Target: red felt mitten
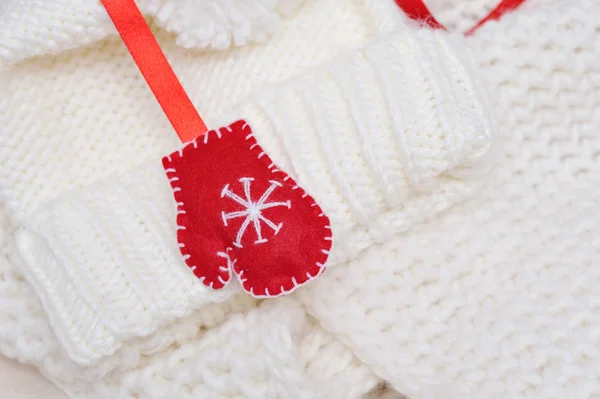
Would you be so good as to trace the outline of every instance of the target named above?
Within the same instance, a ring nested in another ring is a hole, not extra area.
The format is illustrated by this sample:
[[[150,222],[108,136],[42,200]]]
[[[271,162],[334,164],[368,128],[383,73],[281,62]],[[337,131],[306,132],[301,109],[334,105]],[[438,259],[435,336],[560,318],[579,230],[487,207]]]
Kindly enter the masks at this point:
[[[204,284],[214,289],[224,288],[234,272],[245,290],[255,297],[273,297],[288,293],[322,273],[332,244],[332,236],[328,218],[315,201],[284,172],[277,168],[256,141],[248,124],[241,119],[227,127],[211,131],[186,145],[180,150],[163,159],[163,165],[173,189],[177,207],[178,242],[187,265]]]

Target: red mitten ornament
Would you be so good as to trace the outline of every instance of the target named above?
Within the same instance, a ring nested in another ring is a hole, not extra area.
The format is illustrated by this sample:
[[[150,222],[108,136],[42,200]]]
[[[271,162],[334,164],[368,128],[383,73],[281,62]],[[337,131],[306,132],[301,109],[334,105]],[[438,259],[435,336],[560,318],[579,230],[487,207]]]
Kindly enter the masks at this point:
[[[177,207],[178,242],[186,263],[200,280],[210,288],[221,289],[229,282],[234,272],[245,291],[256,297],[274,297],[288,293],[323,273],[332,243],[330,222],[317,203],[291,178],[277,167],[256,141],[248,124],[241,119],[227,127],[211,131],[187,144],[180,150],[163,159],[163,165],[173,189]]]
[[[181,140],[185,142],[195,137],[180,150],[162,159],[177,203],[177,237],[181,251],[186,263],[197,277],[207,286],[214,289],[221,289],[229,282],[234,272],[245,290],[255,297],[273,297],[288,293],[322,273],[332,244],[332,237],[328,219],[313,199],[286,174],[278,169],[257,143],[248,124],[243,120],[196,137],[206,131],[206,127],[175,75],[138,8],[133,0],[101,0],[133,58]]]

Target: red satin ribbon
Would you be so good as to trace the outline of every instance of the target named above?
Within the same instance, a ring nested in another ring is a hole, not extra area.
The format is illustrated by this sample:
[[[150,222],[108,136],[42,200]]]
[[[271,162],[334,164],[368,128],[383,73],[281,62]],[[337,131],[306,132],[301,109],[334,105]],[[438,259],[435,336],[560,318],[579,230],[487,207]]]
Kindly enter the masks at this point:
[[[466,35],[470,35],[474,33],[478,29],[486,23],[493,20],[499,20],[504,14],[516,9],[526,0],[504,0],[484,18],[477,23],[476,25],[466,32]]]
[[[133,0],[101,0],[123,41],[152,91],[182,142],[188,142],[206,133],[208,129],[193,105],[179,81],[138,8]]]
[[[398,5],[410,18],[418,21],[422,21],[430,27],[436,29],[445,29],[445,27],[436,20],[422,0],[395,0]]]
[[[398,5],[410,18],[421,21],[433,28],[440,29],[445,29],[445,27],[436,20],[422,0],[395,0]],[[506,13],[519,7],[526,0],[502,0],[487,16],[478,22],[475,26],[468,30],[465,34],[469,36],[486,23],[492,20],[498,20]]]

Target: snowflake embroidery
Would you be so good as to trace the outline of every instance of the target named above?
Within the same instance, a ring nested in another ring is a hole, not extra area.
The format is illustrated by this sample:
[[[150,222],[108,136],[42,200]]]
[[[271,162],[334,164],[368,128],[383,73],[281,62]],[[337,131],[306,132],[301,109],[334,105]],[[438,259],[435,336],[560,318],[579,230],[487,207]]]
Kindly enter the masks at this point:
[[[243,210],[227,213],[222,210],[222,219],[225,227],[228,225],[227,221],[231,219],[240,218],[244,217],[245,219],[237,233],[236,238],[233,244],[238,248],[242,248],[242,239],[248,227],[252,223],[256,233],[257,239],[254,243],[258,244],[267,242],[267,239],[262,236],[261,224],[263,223],[272,229],[276,236],[283,225],[283,221],[277,224],[263,216],[262,211],[269,208],[281,206],[286,206],[289,210],[291,207],[291,201],[279,202],[267,202],[270,196],[277,187],[282,187],[282,184],[274,180],[270,180],[270,186],[262,195],[258,201],[254,202],[251,197],[251,182],[255,180],[252,178],[245,177],[238,180],[243,184],[245,199],[241,197],[229,189],[229,184],[226,184],[221,193],[222,198],[228,197],[245,208]]]

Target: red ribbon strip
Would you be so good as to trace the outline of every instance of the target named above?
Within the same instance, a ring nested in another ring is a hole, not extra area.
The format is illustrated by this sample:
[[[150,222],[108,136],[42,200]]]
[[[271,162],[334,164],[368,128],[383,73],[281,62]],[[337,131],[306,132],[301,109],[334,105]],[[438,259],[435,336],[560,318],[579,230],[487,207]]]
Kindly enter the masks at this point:
[[[101,0],[123,41],[152,91],[182,142],[188,142],[201,135],[205,134],[208,130],[180,83],[137,6],[133,0]]]
[[[424,22],[426,24],[430,27],[436,29],[445,29],[445,27],[436,20],[422,0],[395,0],[398,5],[411,19]]]
[[[395,0],[398,6],[411,18],[423,22],[432,28],[437,29],[445,29],[445,27],[436,20],[422,0]],[[506,13],[518,8],[526,0],[502,0],[487,16],[478,22],[475,26],[468,30],[465,34],[469,36],[486,23],[492,20],[498,20]]]
[[[486,17],[481,20],[473,27],[464,34],[469,35],[474,33],[478,29],[486,23],[493,20],[499,20],[504,14],[516,9],[526,1],[524,0],[502,0],[498,6],[489,13]]]

